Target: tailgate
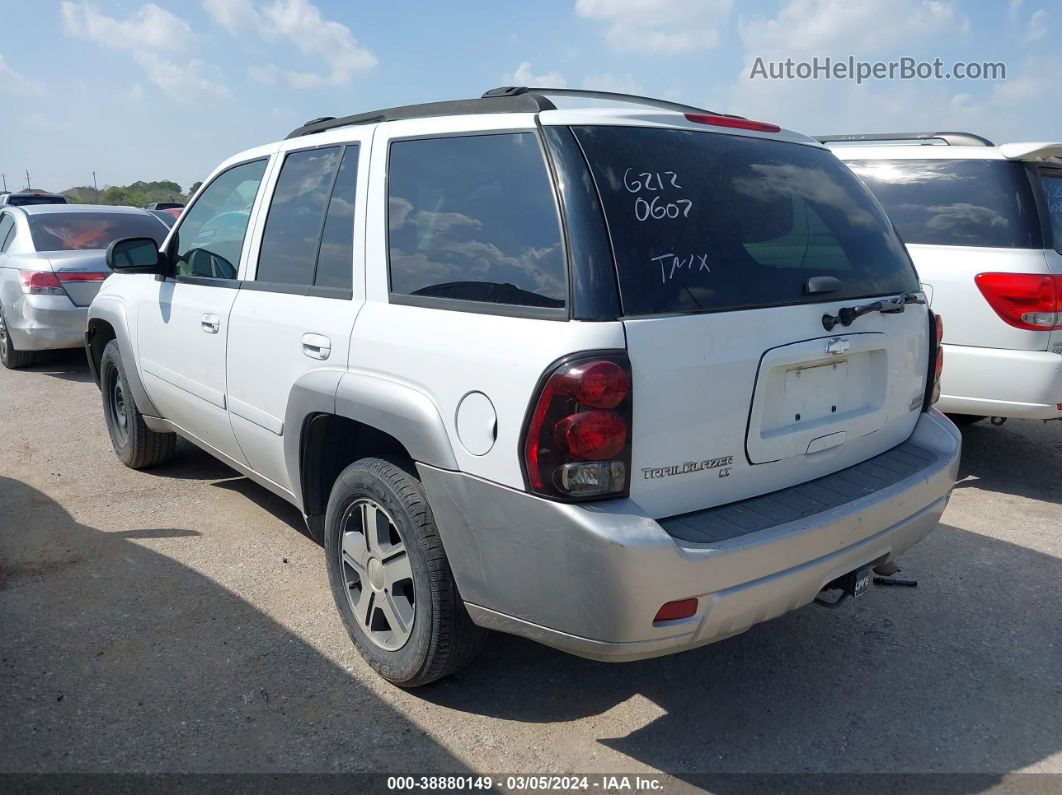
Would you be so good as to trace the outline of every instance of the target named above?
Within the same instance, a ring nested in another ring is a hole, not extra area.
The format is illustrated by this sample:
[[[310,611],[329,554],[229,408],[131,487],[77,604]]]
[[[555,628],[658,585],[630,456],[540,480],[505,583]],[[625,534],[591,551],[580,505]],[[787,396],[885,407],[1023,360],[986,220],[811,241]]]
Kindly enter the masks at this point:
[[[883,452],[909,438],[920,412],[927,373],[928,341],[925,305],[912,304],[900,315],[865,315],[839,334],[825,334],[820,320],[824,311],[835,313],[844,302],[684,317],[635,320],[625,322],[634,381],[631,498],[654,517],[670,516],[750,497],[815,479]]]

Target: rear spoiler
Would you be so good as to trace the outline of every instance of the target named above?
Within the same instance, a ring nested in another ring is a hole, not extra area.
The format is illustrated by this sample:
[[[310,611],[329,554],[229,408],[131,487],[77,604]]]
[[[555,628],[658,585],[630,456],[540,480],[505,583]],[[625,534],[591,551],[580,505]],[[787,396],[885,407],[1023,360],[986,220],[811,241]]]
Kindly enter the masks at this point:
[[[1062,163],[1062,143],[1031,142],[1001,144],[998,149],[1008,160],[1025,161],[1032,161]]]

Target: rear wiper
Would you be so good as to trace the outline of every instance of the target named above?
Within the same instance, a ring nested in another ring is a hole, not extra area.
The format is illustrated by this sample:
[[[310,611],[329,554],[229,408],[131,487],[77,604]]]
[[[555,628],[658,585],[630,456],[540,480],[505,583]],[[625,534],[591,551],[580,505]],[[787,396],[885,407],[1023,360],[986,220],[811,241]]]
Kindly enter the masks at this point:
[[[822,318],[822,323],[826,331],[832,331],[836,325],[850,326],[856,319],[866,314],[877,312],[888,314],[896,314],[903,313],[907,304],[916,303],[925,303],[925,299],[917,293],[906,293],[899,296],[879,300],[866,304],[853,307],[842,307],[836,315],[824,314]]]

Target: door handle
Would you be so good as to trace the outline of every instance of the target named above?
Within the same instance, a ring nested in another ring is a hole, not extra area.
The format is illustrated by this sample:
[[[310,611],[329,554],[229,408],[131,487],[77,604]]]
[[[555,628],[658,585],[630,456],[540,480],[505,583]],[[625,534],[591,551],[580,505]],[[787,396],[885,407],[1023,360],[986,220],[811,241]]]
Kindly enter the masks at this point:
[[[329,339],[322,335],[311,333],[305,333],[302,338],[302,346],[304,355],[314,359],[325,360],[329,358],[331,349],[331,344]]]
[[[208,313],[202,315],[201,322],[201,327],[204,332],[212,334],[218,333],[220,326],[220,321],[217,315]]]

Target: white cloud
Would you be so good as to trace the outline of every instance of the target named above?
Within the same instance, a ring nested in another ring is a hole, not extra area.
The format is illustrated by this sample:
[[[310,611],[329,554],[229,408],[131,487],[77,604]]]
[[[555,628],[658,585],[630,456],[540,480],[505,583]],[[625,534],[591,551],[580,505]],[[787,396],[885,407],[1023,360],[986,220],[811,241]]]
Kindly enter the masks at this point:
[[[202,0],[204,8],[215,21],[232,33],[247,25],[257,24],[258,15],[251,0]]]
[[[65,0],[61,4],[64,32],[67,36],[84,39],[103,46],[131,51],[133,58],[143,69],[148,80],[168,95],[183,102],[205,97],[223,98],[232,94],[222,82],[218,72],[197,59],[184,60],[183,54],[195,40],[195,35],[188,23],[174,14],[152,3],[143,4],[130,18],[122,20],[105,15],[96,5],[84,1],[76,3]],[[130,99],[141,99],[144,94],[144,86],[137,82],[129,91]],[[182,58],[180,64],[159,54],[172,51]]]
[[[858,3],[847,0],[789,0],[772,19],[760,15],[739,24],[740,36],[747,50],[755,49],[753,56],[779,53],[794,56],[807,54],[840,57],[853,54],[862,59],[892,47],[943,34],[965,33],[969,28],[969,21],[946,0],[864,0]]]
[[[4,56],[0,53],[0,93],[20,95],[40,94],[43,90],[40,83],[29,78],[17,71],[7,64]]]
[[[538,75],[534,74],[530,62],[524,61],[519,64],[513,73],[507,73],[500,78],[505,84],[519,86],[542,87],[563,88],[567,86],[567,82],[563,74],[557,71],[547,72]]]
[[[229,89],[217,80],[216,76],[207,75],[208,68],[202,61],[194,59],[178,64],[154,53],[136,52],[134,58],[146,72],[148,79],[170,96],[181,101],[189,102],[203,97],[221,99],[231,96]]]
[[[193,36],[192,29],[183,19],[152,3],[144,4],[129,20],[121,20],[105,15],[96,5],[85,2],[76,3],[65,1],[60,4],[65,34],[72,37],[86,39],[102,45],[114,48],[149,51],[186,49]]]
[[[130,87],[127,93],[129,99],[136,101],[143,99],[145,92],[143,85],[141,83],[137,82]]]
[[[254,67],[251,76],[260,82],[274,82],[281,74],[293,88],[310,88],[326,85],[343,85],[349,83],[354,73],[372,68],[379,62],[376,56],[356,41],[349,27],[336,21],[325,19],[318,8],[307,0],[274,0],[268,5],[258,8],[249,0],[202,0],[205,9],[215,22],[234,33],[247,29],[255,30],[265,41],[287,40],[305,55],[322,58],[329,68],[326,74],[302,71],[281,71],[274,66]]]
[[[1025,27],[1024,33],[1021,37],[1021,44],[1027,44],[1045,38],[1048,32],[1048,12],[1044,9],[1037,9],[1030,17]]]
[[[625,51],[656,54],[675,54],[716,47],[719,42],[719,27],[728,20],[734,0],[576,0],[575,11],[579,16],[605,23],[605,38],[616,48]]]

